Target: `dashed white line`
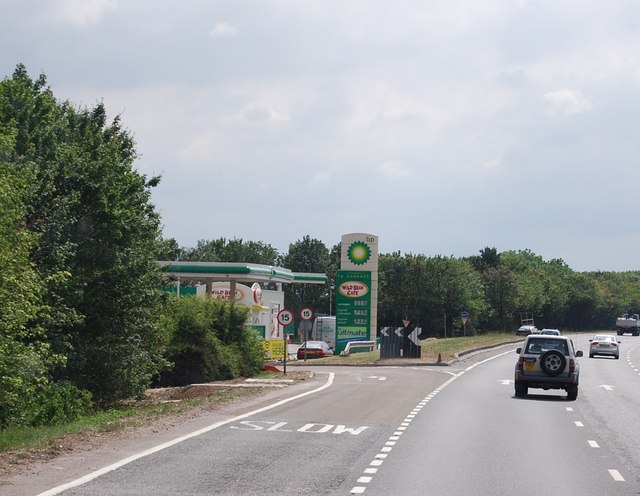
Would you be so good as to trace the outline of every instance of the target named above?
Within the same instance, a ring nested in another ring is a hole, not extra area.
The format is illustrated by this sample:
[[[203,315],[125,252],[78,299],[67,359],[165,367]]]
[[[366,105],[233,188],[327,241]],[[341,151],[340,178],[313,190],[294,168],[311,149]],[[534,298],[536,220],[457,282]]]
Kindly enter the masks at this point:
[[[385,446],[381,448],[381,452],[375,455],[374,459],[370,462],[369,467],[364,470],[364,474],[373,474],[377,473],[377,468],[371,467],[380,467],[388,455],[387,453],[391,452],[396,442],[411,423],[411,422],[428,402],[432,399],[452,382],[465,373],[465,371],[456,374],[450,373],[454,376],[429,394],[418,404],[404,420],[385,444]],[[351,489],[350,494],[363,494],[366,490],[367,486],[355,486]],[[362,476],[356,481],[360,484],[368,484],[374,477]],[[477,363],[465,370],[466,372],[474,368],[474,367],[483,363],[494,359],[507,353],[495,356],[483,361]]]
[[[618,470],[612,469],[610,469],[608,470],[612,478],[616,481],[620,482],[625,481],[624,477],[622,476]]]
[[[588,444],[593,448],[598,448],[600,447],[598,443],[594,440],[588,440]]]
[[[575,427],[584,427],[584,424],[580,421],[576,421],[573,423],[577,426]]]

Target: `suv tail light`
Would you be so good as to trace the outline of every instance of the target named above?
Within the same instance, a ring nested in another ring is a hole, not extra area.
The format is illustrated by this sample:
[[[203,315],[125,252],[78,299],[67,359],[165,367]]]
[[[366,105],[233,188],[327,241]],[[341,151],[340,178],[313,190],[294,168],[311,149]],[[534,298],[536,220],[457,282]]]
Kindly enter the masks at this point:
[[[570,374],[575,372],[575,361],[574,359],[570,359],[569,362],[569,372]]]
[[[517,368],[519,372],[523,372],[523,368],[524,358],[522,357],[521,356],[518,360],[517,364]]]

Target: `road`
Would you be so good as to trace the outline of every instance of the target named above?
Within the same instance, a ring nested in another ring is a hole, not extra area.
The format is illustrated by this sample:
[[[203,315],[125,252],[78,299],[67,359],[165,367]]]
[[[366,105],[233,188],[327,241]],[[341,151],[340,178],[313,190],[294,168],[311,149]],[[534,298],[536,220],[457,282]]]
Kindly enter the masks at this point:
[[[48,492],[34,485],[32,494],[95,495],[351,495],[474,495],[499,494],[538,495],[542,492],[566,495],[640,494],[640,437],[635,418],[640,406],[640,339],[624,335],[620,360],[583,357],[578,401],[567,402],[563,391],[530,390],[528,398],[516,399],[513,394],[513,369],[516,358],[513,345],[478,354],[448,367],[311,367],[317,372],[318,382],[286,400],[215,418],[213,422],[154,447],[130,455],[130,460],[100,467],[86,467],[83,473],[62,473]],[[588,355],[587,336],[574,337],[578,347]]]

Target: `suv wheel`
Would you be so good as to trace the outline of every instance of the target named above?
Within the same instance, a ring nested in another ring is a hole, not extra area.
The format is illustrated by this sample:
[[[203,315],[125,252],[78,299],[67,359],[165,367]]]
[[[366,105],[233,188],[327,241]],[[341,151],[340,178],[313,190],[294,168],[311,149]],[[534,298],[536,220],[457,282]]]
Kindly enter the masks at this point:
[[[524,397],[527,395],[528,391],[528,387],[520,382],[516,382],[515,385],[515,396],[518,397]]]
[[[571,401],[575,401],[577,398],[578,394],[578,390],[577,386],[573,388],[567,390],[567,400]]]
[[[557,376],[563,371],[566,365],[566,360],[563,354],[557,350],[549,350],[542,354],[540,358],[540,365],[543,372],[547,375],[551,377]]]

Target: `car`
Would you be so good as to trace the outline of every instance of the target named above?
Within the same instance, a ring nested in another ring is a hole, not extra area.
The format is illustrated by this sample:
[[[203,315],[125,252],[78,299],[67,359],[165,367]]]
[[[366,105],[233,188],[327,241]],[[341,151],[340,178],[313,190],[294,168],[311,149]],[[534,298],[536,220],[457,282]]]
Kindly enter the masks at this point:
[[[592,358],[597,355],[604,356],[612,356],[616,359],[619,359],[619,346],[621,343],[614,334],[597,334],[590,340],[589,358]]]
[[[516,350],[519,356],[515,369],[515,396],[519,398],[525,397],[528,393],[529,388],[539,388],[544,390],[555,389],[562,389],[566,391],[568,400],[573,401],[577,399],[578,392],[580,365],[577,359],[583,356],[583,352],[575,349],[573,342],[568,336],[561,336],[537,334],[527,336],[523,345]]]
[[[540,331],[540,334],[545,335],[557,335],[557,336],[561,335],[560,331],[558,329],[544,328]]]
[[[334,352],[325,341],[308,341],[301,344],[297,351],[297,358],[299,359],[312,358],[320,358],[328,356],[333,356]]]
[[[516,331],[516,335],[521,336],[527,336],[531,334],[535,334],[539,332],[537,328],[533,325],[523,325]]]

